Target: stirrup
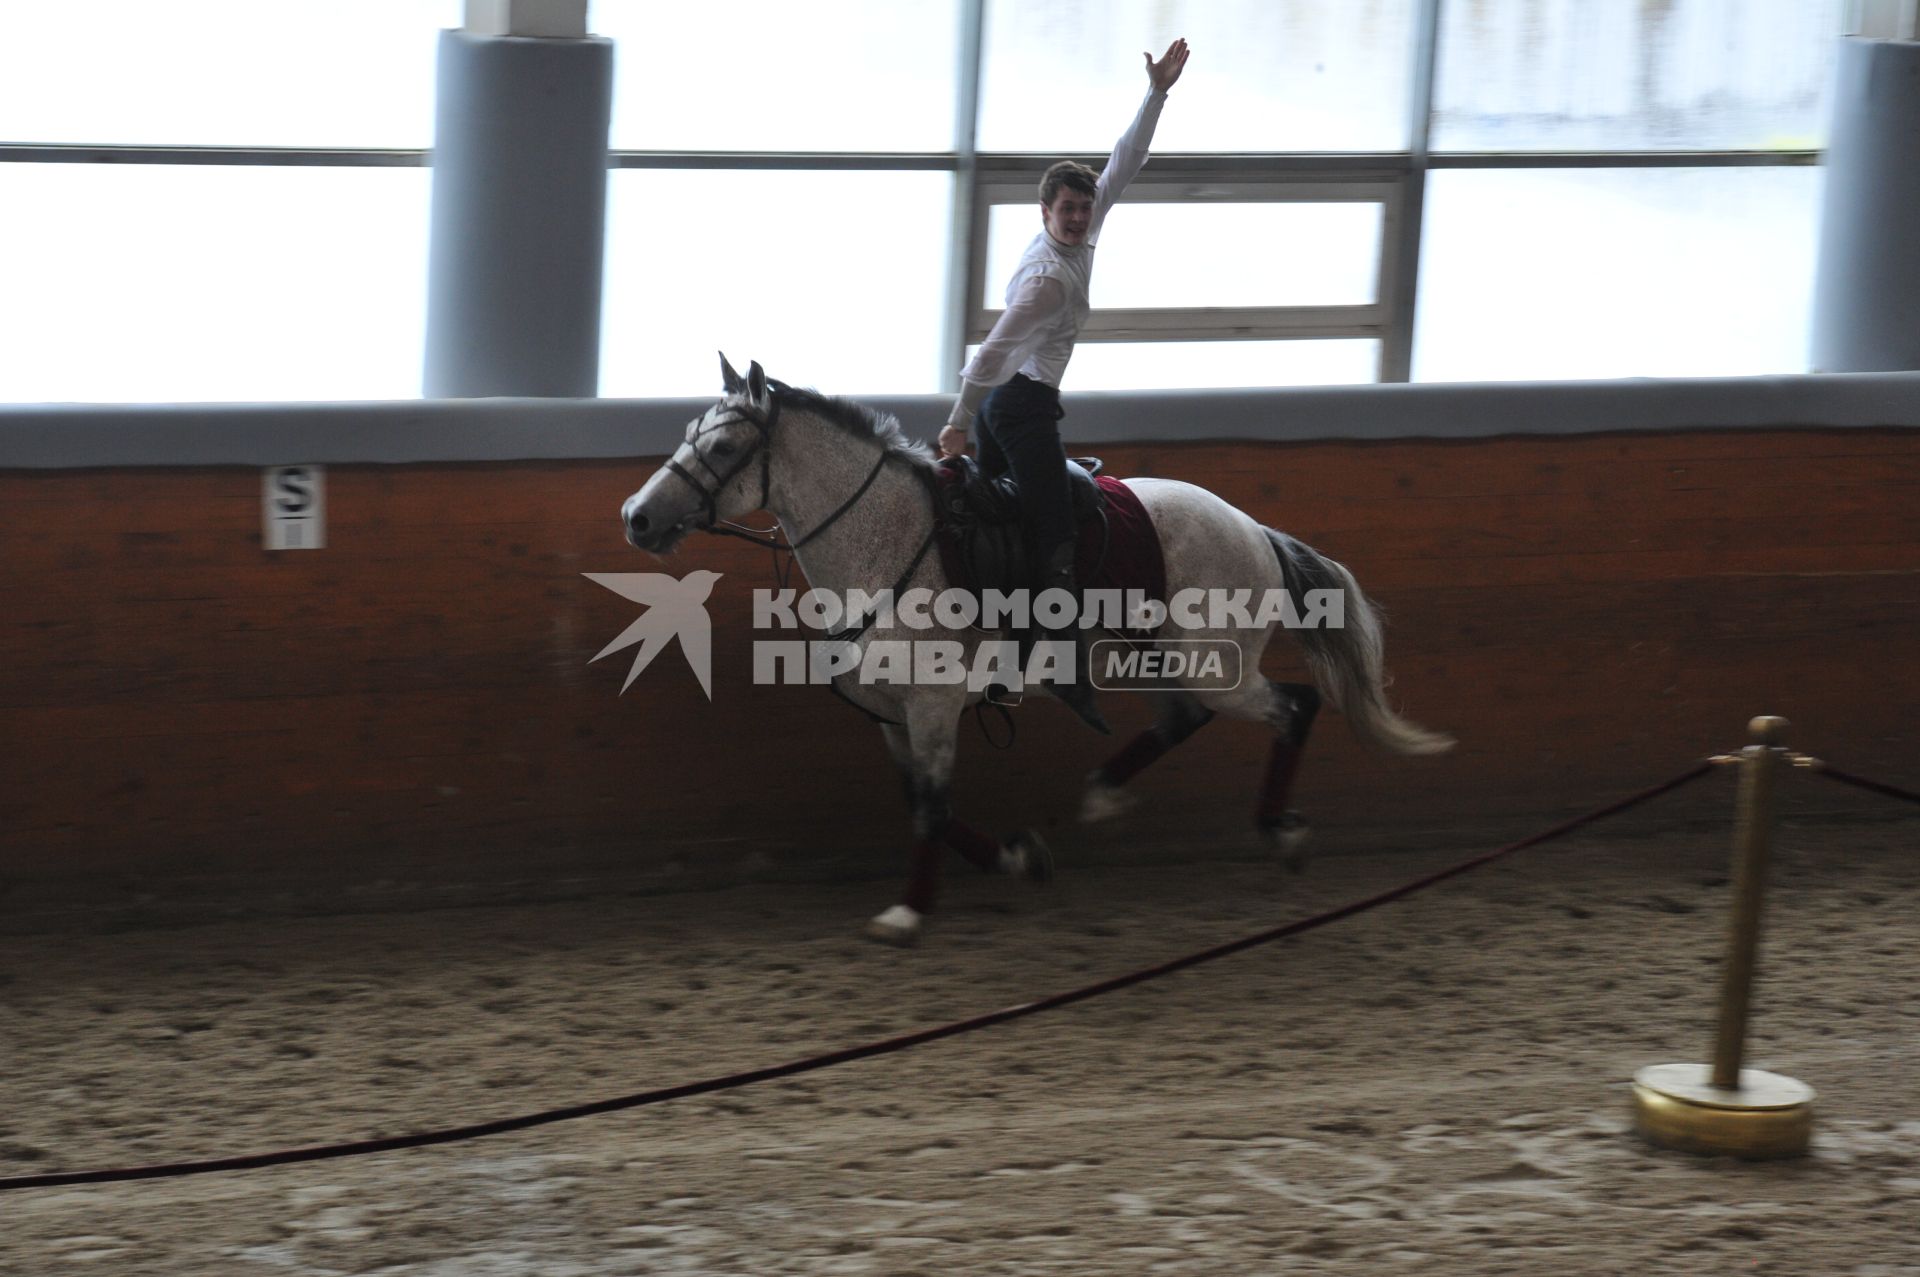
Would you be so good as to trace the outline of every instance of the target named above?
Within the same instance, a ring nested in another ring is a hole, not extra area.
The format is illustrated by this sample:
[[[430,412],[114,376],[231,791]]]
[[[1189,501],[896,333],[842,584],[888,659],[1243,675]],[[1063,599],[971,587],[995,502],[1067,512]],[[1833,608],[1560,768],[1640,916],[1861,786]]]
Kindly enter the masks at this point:
[[[1017,690],[1005,684],[993,683],[984,688],[982,695],[983,703],[1004,708],[1016,708],[1022,704],[1025,694],[1024,690]]]

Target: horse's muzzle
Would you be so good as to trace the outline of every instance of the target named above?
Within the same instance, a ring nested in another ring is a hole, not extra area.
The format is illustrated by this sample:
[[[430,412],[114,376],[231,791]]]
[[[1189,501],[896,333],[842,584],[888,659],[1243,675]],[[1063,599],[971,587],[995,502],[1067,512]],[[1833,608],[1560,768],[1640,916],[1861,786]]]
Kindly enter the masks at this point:
[[[648,541],[652,533],[647,518],[643,515],[627,515],[624,520],[626,538],[635,548],[649,549]]]
[[[627,520],[626,537],[630,544],[639,549],[655,553],[663,553],[671,549],[681,540],[688,529],[683,525],[678,524],[661,527],[650,526],[646,517]]]
[[[621,515],[626,538],[631,545],[644,550],[656,550],[661,530],[640,507],[639,494],[635,493],[623,503]]]
[[[627,541],[636,548],[655,553],[663,553],[673,548],[691,529],[694,520],[693,516],[671,523],[658,521],[650,517],[640,508],[636,497],[628,500],[622,508],[622,520]]]

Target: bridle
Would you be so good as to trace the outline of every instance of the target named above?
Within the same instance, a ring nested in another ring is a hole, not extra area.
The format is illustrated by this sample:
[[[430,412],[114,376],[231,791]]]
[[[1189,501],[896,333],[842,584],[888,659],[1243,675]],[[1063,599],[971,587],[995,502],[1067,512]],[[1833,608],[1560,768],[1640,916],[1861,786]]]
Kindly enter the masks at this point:
[[[729,535],[778,550],[796,551],[818,537],[849,511],[871,487],[892,453],[883,447],[872,469],[851,496],[803,537],[783,543],[778,539],[777,528],[756,529],[717,518],[717,497],[758,457],[760,464],[761,495],[755,509],[765,509],[770,495],[770,459],[772,433],[779,421],[783,403],[782,392],[791,389],[784,383],[769,379],[768,412],[765,418],[742,409],[707,424],[690,439],[693,457],[712,480],[710,487],[671,456],[664,467],[688,485],[701,500],[705,519],[696,529],[720,535]],[[744,422],[754,427],[757,437],[725,474],[714,468],[696,446],[698,438],[709,431]]]
[[[724,474],[712,466],[695,445],[692,449],[694,458],[712,479],[711,487],[670,456],[665,468],[685,482],[702,501],[706,521],[695,528],[714,534],[733,536],[774,550],[776,582],[784,582],[785,574],[779,567],[780,551],[786,551],[790,567],[793,553],[820,536],[858,503],[895,453],[883,445],[872,469],[852,494],[814,528],[799,539],[781,542],[777,528],[755,529],[717,518],[717,496],[759,456],[761,472],[761,495],[757,508],[764,509],[770,493],[770,455],[773,431],[780,419],[783,393],[792,389],[786,383],[767,379],[769,411],[764,418],[743,409],[707,424],[686,442],[693,445],[703,433],[741,422],[754,426],[757,438]],[[934,544],[940,529],[937,495],[929,488],[935,512],[925,539],[887,594],[897,596],[910,580]],[[859,636],[874,624],[879,614],[877,610],[860,621],[825,636],[828,642],[846,642]]]
[[[759,455],[761,463],[761,498],[756,508],[764,508],[769,495],[769,458],[772,430],[780,417],[781,401],[777,392],[769,396],[770,412],[766,418],[744,411],[712,421],[698,431],[688,441],[694,459],[714,481],[710,487],[671,456],[664,465],[666,469],[686,483],[701,500],[705,520],[697,526],[699,530],[746,536],[755,531],[719,520],[717,514],[717,496]],[[698,447],[697,442],[702,434],[744,421],[755,428],[757,439],[745,451],[736,464],[724,474],[715,469]]]

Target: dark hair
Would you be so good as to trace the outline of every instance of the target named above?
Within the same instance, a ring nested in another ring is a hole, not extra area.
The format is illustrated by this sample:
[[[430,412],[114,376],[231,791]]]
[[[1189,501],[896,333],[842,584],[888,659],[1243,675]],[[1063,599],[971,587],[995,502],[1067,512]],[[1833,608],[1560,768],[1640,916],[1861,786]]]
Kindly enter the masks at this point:
[[[1052,165],[1045,173],[1039,186],[1040,202],[1049,206],[1057,199],[1063,186],[1092,198],[1097,194],[1098,174],[1086,165],[1073,161],[1063,160]]]

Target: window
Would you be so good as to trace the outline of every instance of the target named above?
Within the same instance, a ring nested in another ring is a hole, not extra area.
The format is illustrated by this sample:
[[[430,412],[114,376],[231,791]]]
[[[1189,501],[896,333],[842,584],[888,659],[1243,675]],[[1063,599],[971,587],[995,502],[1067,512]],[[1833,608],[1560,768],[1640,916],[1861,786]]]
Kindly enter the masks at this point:
[[[1858,0],[718,0],[701,6],[594,0],[590,26],[617,43],[604,318],[602,393],[708,395],[715,347],[837,394],[925,392],[949,385],[961,351],[990,328],[1016,258],[1037,227],[1034,184],[1046,159],[1105,157],[1147,88],[1139,54],[1187,36],[1196,58],[1158,126],[1152,161],[1107,225],[1073,386],[1241,385],[1353,380],[1369,358],[1389,381],[1802,371],[1820,171],[1806,165],[1820,146],[1838,38]],[[320,8],[245,0],[93,0],[12,6],[0,44],[0,352],[0,399],[201,399],[412,396],[420,385],[430,173],[404,165],[430,145],[438,32],[462,24],[462,0],[335,0]],[[971,153],[957,107],[978,100]],[[984,21],[977,66],[964,28]]]
[[[937,390],[945,262],[952,178],[940,173],[624,170],[611,172],[601,393],[612,397],[717,394],[717,350],[724,350],[739,368],[757,359],[773,377],[840,396]]]
[[[1090,299],[1096,308],[1153,308],[1369,305],[1376,301],[1382,202],[1317,202],[1155,203],[1128,199],[1113,211],[1103,229]],[[994,205],[989,221],[985,304],[997,310],[1003,288],[1041,224],[1037,198],[1024,205]]]
[[[1095,0],[988,0],[978,145],[984,151],[1108,153],[1147,90],[1142,51],[1157,57],[1175,37],[1186,36],[1195,58],[1159,126],[1154,148],[1162,152],[1390,151],[1406,147],[1414,0]]]
[[[1430,177],[1414,372],[1421,381],[1732,375],[1805,371],[1821,171],[1802,167],[1438,172]]]
[[[1140,342],[1091,342],[1078,345],[1063,380],[1067,392],[1192,388],[1243,388],[1372,383],[1377,377],[1379,341],[1361,339],[1331,340],[1280,341]]]
[[[1394,262],[1386,247],[1398,217],[1398,187],[1379,177],[1290,181],[1275,174],[1262,181],[1226,172],[1170,169],[1138,178],[1103,226],[1091,302],[1068,382],[1076,388],[1180,385],[1276,385],[1378,379],[1378,365],[1357,377],[1359,351],[1379,357],[1381,336],[1389,326]],[[1002,173],[983,183],[985,248],[974,284],[970,340],[983,340],[1002,307],[1005,286],[1039,226],[1034,181]],[[1125,345],[1127,356],[1101,351],[1109,342]],[[1217,343],[1237,348],[1231,351],[1202,349]]]
[[[1643,3],[1556,3],[1549,0],[1455,0],[1444,5],[1433,142],[1437,150],[1504,150],[1813,149],[1823,144],[1825,100],[1835,44],[1843,29],[1845,0],[1649,0]]]
[[[440,28],[461,26],[460,0],[329,0],[325,5],[266,3],[256,0],[88,0],[83,4],[7,4],[0,46],[0,143],[310,147],[423,148],[430,144],[433,124],[435,51]]]
[[[616,40],[613,147],[620,150],[857,151],[947,151],[953,147],[960,24],[958,0],[831,0],[690,4],[602,0],[589,11],[593,31]]]
[[[0,243],[0,401],[174,401],[411,398],[419,395],[425,316],[428,174],[422,169],[0,163],[0,207],[7,209],[7,232]]]

